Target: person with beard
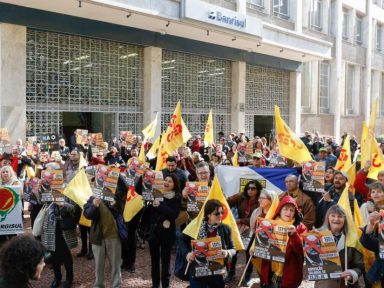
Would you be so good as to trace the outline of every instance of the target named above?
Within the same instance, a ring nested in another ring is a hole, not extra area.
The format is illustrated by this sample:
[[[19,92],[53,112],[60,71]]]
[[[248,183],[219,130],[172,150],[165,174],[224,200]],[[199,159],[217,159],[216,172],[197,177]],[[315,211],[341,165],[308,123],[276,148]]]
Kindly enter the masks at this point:
[[[340,259],[343,272],[341,274],[339,279],[323,280],[315,282],[315,288],[334,288],[345,287],[345,281],[349,282],[347,287],[358,287],[358,279],[364,270],[363,256],[355,247],[347,247],[347,256],[348,262],[345,266],[345,246],[346,236],[348,232],[348,225],[345,211],[339,205],[334,205],[329,208],[325,216],[325,220],[320,230],[330,230],[335,241]],[[347,270],[344,269],[347,265]]]
[[[286,250],[284,263],[281,263],[262,259],[260,278],[261,287],[272,287],[295,288],[299,287],[303,279],[303,265],[304,255],[302,243],[300,236],[308,230],[303,223],[295,200],[291,196],[287,195],[282,198],[277,208],[273,219],[277,221],[279,225],[287,227],[289,238]],[[295,274],[291,272],[295,270]]]
[[[231,230],[229,226],[222,223],[224,212],[221,202],[215,199],[210,199],[205,203],[204,210],[204,219],[202,222],[198,236],[196,240],[219,236],[221,237],[222,250],[218,250],[218,255],[225,259],[225,262],[230,261],[233,256],[235,255],[236,251],[234,247],[231,235]],[[202,277],[194,277],[190,272],[189,280],[191,288],[224,288],[225,286],[223,275],[214,275]],[[195,264],[195,254],[192,250],[191,243],[192,239],[188,236],[183,234],[183,237],[181,243],[181,250],[184,257],[190,264],[188,270],[192,269]]]
[[[280,199],[287,195],[291,196],[295,200],[298,207],[299,211],[303,216],[303,223],[308,229],[312,229],[315,223],[316,217],[316,211],[315,206],[311,198],[300,190],[299,185],[298,177],[294,175],[288,175],[285,179],[285,183],[287,191],[280,195]]]
[[[324,221],[327,210],[332,206],[338,203],[340,197],[345,188],[348,181],[348,176],[345,172],[339,171],[335,171],[334,176],[333,186],[327,191],[323,193],[323,198],[317,203],[316,208],[316,220],[315,227],[320,227]],[[349,191],[349,200],[351,208],[352,214],[354,213],[354,195]]]
[[[162,170],[163,177],[165,180],[165,177],[171,174],[176,174],[177,178],[178,178],[178,182],[180,186],[180,189],[183,190],[186,184],[187,178],[187,177],[184,171],[179,168],[177,168],[177,161],[175,157],[174,156],[170,156],[166,159],[166,163],[167,167]]]

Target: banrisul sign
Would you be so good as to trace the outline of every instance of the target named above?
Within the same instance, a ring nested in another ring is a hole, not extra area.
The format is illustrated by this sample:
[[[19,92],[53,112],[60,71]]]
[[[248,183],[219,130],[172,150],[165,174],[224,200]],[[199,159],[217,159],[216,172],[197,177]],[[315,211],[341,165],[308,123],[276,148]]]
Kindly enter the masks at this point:
[[[188,21],[199,22],[198,25],[206,29],[213,25],[222,28],[244,33],[261,38],[262,36],[262,24],[260,20],[254,17],[249,16],[233,10],[227,9],[222,7],[198,0],[181,0],[181,17],[183,21]]]
[[[209,20],[218,21],[225,24],[232,25],[235,27],[244,28],[246,28],[246,18],[239,18],[236,16],[231,16],[227,15],[220,11],[212,11],[208,13],[208,18]]]
[[[21,186],[4,186],[0,188],[0,235],[15,234],[19,234],[23,233],[22,208],[21,200],[20,196]]]

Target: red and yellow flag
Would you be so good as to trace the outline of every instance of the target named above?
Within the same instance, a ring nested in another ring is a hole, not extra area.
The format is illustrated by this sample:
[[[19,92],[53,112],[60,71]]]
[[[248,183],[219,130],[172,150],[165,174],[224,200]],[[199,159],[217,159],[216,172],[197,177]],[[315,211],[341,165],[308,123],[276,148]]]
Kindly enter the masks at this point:
[[[142,162],[142,163],[146,162],[145,155],[144,142],[142,143],[141,144],[140,152],[138,156],[138,160]]]
[[[350,141],[350,137],[348,134],[344,140],[344,143],[341,150],[339,155],[338,160],[335,167],[336,170],[344,171],[346,172],[349,167],[350,167],[352,163],[351,156]],[[354,184],[352,183],[351,183],[352,185]]]
[[[165,168],[166,168],[166,159],[167,159],[169,155],[165,149],[165,143],[163,142],[167,142],[165,140],[165,132],[163,132],[157,155],[156,169],[154,170],[159,171],[160,171]]]
[[[382,152],[375,138],[373,140],[374,144],[372,153],[373,152],[371,160],[371,166],[367,177],[372,179],[376,179],[377,180],[378,173],[383,170],[384,170],[384,157]]]
[[[233,157],[232,158],[232,163],[234,167],[239,167],[239,161],[238,152],[237,149]]]
[[[135,186],[130,186],[127,194],[127,198],[124,209],[123,215],[124,221],[129,222],[143,207],[143,200],[142,196],[136,193],[134,187]]]
[[[205,145],[210,146],[214,144],[214,138],[213,125],[212,110],[210,110],[208,117],[208,118],[205,129],[205,134],[204,139]]]
[[[289,127],[280,116],[280,110],[278,106],[275,106],[275,118],[277,134],[277,140],[279,147],[280,154],[285,157],[300,163],[311,161],[313,160],[310,153],[305,145],[298,136],[293,133]]]
[[[145,142],[145,140],[149,139],[153,137],[154,137],[156,131],[158,119],[158,115],[159,113],[157,112],[155,119],[146,127],[142,130],[143,136],[144,134],[144,141],[142,142]]]
[[[188,130],[181,116],[181,105],[180,100],[177,105],[173,114],[172,115],[162,143],[164,143],[164,148],[167,153],[170,154],[175,151],[179,147],[185,143],[189,139],[191,135]]]
[[[378,98],[376,98],[372,105],[371,113],[369,123],[368,123],[366,131],[364,131],[364,125],[363,123],[363,128],[361,146],[361,166],[363,167],[368,159],[369,160],[370,160],[374,150],[375,126],[376,117],[378,106]]]
[[[217,176],[215,176],[208,196],[206,200],[207,201],[211,199],[215,199],[220,201],[222,205],[224,213],[223,217],[222,222],[230,226],[232,233],[232,239],[236,250],[244,250],[244,248],[236,222],[222,190]],[[205,202],[198,215],[183,231],[183,233],[189,236],[194,239],[197,239],[204,217],[204,210]]]

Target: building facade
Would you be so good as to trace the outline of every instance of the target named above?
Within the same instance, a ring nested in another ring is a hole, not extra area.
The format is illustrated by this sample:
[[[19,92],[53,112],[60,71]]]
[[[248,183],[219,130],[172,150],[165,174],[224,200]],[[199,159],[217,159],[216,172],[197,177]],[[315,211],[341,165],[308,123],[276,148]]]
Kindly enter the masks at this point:
[[[380,97],[384,88],[382,42],[384,15],[383,3],[367,1],[293,0],[91,0],[45,1],[41,0],[0,0],[0,126],[9,128],[12,139],[49,133],[62,134],[68,137],[75,128],[86,128],[94,132],[102,132],[108,140],[123,130],[131,130],[137,133],[160,112],[161,124],[158,133],[165,128],[177,101],[181,99],[183,117],[193,135],[203,133],[209,110],[213,111],[216,134],[220,131],[237,133],[243,130],[249,135],[273,135],[273,117],[274,105],[280,105],[282,115],[296,133],[306,130],[339,137],[340,133],[346,131],[359,135],[362,121],[370,112],[371,98]],[[380,115],[384,113],[384,104],[380,104]]]

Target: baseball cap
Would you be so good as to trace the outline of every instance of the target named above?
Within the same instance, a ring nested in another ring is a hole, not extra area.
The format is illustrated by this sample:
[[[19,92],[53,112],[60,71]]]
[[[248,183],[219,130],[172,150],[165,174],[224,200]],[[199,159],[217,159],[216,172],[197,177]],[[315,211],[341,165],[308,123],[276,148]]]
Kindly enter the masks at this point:
[[[340,170],[334,172],[334,176],[338,174],[340,174],[348,180],[346,181],[349,181],[349,177],[348,176],[344,171],[338,171]]]
[[[254,154],[253,153],[252,158],[257,158],[261,159],[262,158],[262,154],[258,152]]]
[[[319,152],[327,152],[327,149],[324,147],[323,147],[319,149]]]

